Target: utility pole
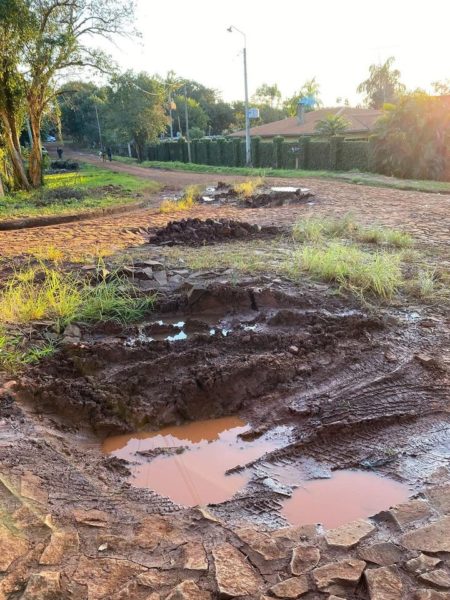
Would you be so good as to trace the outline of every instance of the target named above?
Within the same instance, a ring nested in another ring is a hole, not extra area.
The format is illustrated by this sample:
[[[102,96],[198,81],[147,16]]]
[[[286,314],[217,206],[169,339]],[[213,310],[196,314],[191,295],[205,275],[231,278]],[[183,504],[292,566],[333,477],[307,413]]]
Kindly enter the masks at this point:
[[[173,138],[173,126],[172,109],[172,105],[171,92],[169,88],[168,103],[169,101],[169,117],[170,121],[169,125],[170,129],[170,133],[171,141]]]
[[[247,58],[247,53],[246,34],[234,26],[232,25],[226,30],[229,32],[233,32],[233,30],[239,33],[243,36],[244,40],[243,56],[244,66],[244,75],[245,97],[245,133],[246,155],[246,166],[250,167],[252,163],[251,156],[250,122],[249,113],[248,88]]]
[[[186,132],[186,136],[188,151],[188,162],[190,163],[192,162],[191,157],[191,148],[189,130],[188,112],[187,97],[187,88],[185,83],[184,85],[184,89],[185,111],[185,118],[186,126],[185,124]]]

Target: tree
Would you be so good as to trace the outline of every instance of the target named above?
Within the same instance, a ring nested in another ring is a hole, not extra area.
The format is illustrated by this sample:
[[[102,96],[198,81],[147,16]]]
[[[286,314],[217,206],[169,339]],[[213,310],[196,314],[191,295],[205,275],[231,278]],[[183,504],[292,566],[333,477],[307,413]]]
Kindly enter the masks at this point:
[[[444,81],[436,81],[432,83],[433,91],[434,89],[435,94],[441,96],[446,95],[450,95],[450,79],[448,79]]]
[[[0,120],[2,127],[2,137],[12,165],[16,187],[27,190],[31,188],[27,175],[21,153],[20,138],[20,132],[25,119],[26,87],[26,81],[20,63],[20,56],[18,49],[27,44],[35,33],[36,24],[33,19],[24,0],[3,0],[0,6]]]
[[[322,105],[320,98],[320,86],[314,77],[304,83],[301,89],[289,98],[288,97],[282,105],[289,116],[296,116],[299,101],[304,98],[314,98],[315,102],[313,106],[306,106],[304,111],[309,112]]]
[[[145,147],[146,143],[154,141],[166,130],[168,121],[164,108],[165,90],[159,81],[144,73],[135,74],[128,70],[123,74],[114,76],[108,89],[106,107],[104,113],[107,129],[107,140],[111,142],[127,142],[134,141],[139,161],[144,159]]]
[[[350,124],[346,119],[339,115],[335,114],[329,114],[324,118],[318,121],[315,126],[315,132],[318,136],[323,137],[331,137],[342,133],[346,131]]]
[[[252,98],[252,101],[257,104],[267,105],[273,108],[278,107],[281,101],[281,92],[278,87],[276,83],[271,85],[264,83],[256,89],[255,93]]]
[[[406,88],[400,81],[401,74],[399,70],[392,68],[395,58],[390,56],[383,64],[372,64],[369,68],[369,77],[358,86],[357,92],[366,94],[365,102],[370,108],[381,109],[385,103],[396,103],[399,97],[404,93]]]
[[[409,177],[421,179],[444,179],[450,177],[450,99],[444,96],[440,97],[430,96],[422,92],[409,94],[400,98],[397,105],[392,105],[386,108],[384,116],[379,119],[375,130],[374,145],[374,157],[378,171],[383,173],[400,177]]]
[[[100,115],[100,120],[103,121],[104,114],[103,113],[106,109],[107,87],[100,88],[92,83],[87,83],[80,81],[73,81],[62,86],[59,90],[59,94],[58,99],[61,112],[61,117],[62,127],[65,133],[78,143],[89,146],[99,143],[99,136],[96,115],[96,107]]]
[[[190,128],[197,128],[204,133],[208,125],[209,121],[208,115],[205,111],[195,99],[188,97],[187,102],[189,125]],[[174,133],[180,132],[181,135],[186,134],[185,110],[186,104],[184,95],[176,95],[174,98],[176,108],[173,112],[173,125]]]

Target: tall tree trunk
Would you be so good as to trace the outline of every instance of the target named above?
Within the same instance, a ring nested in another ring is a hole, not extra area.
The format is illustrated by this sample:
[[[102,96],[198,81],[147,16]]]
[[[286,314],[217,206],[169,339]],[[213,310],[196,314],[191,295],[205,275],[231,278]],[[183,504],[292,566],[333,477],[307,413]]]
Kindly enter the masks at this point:
[[[32,148],[30,153],[29,170],[29,174],[32,186],[36,189],[42,185],[42,153],[40,132],[41,128],[41,113],[39,109],[32,110],[30,106],[30,122],[32,137]]]
[[[0,118],[3,125],[4,133],[4,137],[13,169],[14,177],[16,183],[19,188],[29,191],[31,188],[26,172],[21,154],[19,138],[14,118],[3,111],[0,111]]]
[[[3,197],[5,195],[4,190],[3,184],[2,182],[1,173],[0,175],[0,197]]]

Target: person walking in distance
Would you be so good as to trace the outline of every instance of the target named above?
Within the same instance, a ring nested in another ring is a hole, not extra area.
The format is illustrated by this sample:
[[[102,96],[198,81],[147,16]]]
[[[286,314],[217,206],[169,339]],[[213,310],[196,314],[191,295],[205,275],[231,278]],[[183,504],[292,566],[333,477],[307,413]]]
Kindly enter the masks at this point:
[[[57,151],[58,159],[61,160],[63,156],[63,150],[62,148],[58,146],[57,149]]]
[[[112,160],[112,151],[111,147],[107,147],[107,150],[106,150],[108,158],[111,163]]]

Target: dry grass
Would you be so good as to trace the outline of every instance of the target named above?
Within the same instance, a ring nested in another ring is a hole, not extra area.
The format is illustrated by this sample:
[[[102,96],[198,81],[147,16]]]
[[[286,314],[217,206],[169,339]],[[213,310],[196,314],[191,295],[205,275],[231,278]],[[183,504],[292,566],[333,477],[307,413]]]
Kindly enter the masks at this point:
[[[264,179],[259,177],[259,178],[252,179],[244,182],[238,183],[233,185],[233,190],[239,197],[244,198],[248,198],[255,194],[258,188],[264,184]]]
[[[182,211],[188,211],[197,205],[202,189],[202,187],[198,185],[190,185],[185,188],[182,197],[178,200],[164,200],[161,204],[159,210],[160,213],[168,213]]]

